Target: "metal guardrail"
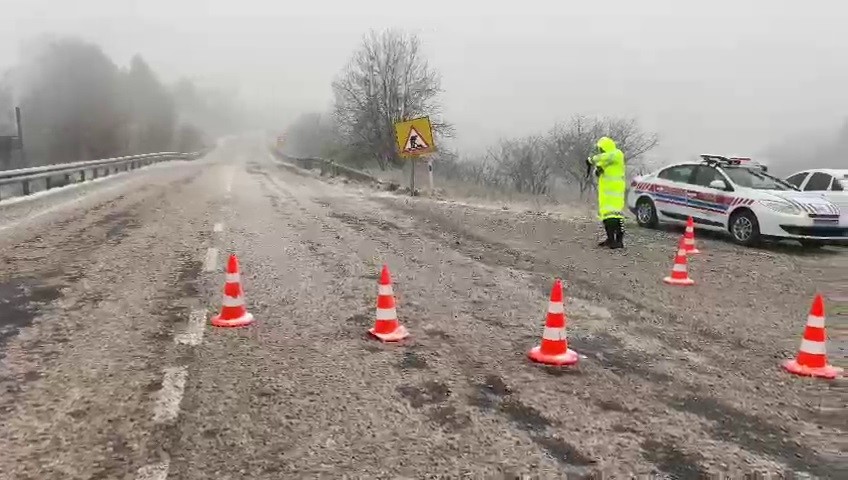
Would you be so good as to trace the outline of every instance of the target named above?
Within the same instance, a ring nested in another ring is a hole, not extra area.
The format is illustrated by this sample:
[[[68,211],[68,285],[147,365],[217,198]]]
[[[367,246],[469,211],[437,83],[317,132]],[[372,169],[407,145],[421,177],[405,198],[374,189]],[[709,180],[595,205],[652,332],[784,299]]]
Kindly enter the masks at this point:
[[[174,152],[153,153],[62,164],[57,164],[20,169],[0,171],[0,186],[18,183],[22,185],[22,195],[29,195],[31,191],[31,182],[44,179],[46,191],[55,186],[53,180],[57,177],[64,176],[63,185],[77,182],[74,177],[78,174],[80,183],[87,180],[86,172],[91,172],[91,179],[99,178],[102,170],[104,176],[121,171],[128,171],[156,163],[172,160],[193,160],[201,156],[203,152],[182,153]]]
[[[385,184],[386,182],[366,173],[341,164],[336,163],[331,160],[314,157],[293,157],[281,152],[273,146],[271,151],[281,158],[305,170],[319,170],[321,176],[344,176],[354,180],[375,183],[381,185]]]

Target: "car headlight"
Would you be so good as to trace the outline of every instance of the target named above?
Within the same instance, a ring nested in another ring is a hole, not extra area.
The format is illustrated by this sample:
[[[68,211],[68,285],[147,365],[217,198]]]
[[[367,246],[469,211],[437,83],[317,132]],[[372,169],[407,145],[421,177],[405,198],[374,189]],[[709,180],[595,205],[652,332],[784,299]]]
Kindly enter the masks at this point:
[[[801,209],[791,204],[784,202],[777,201],[761,200],[759,203],[779,213],[791,215],[798,215],[802,214]]]

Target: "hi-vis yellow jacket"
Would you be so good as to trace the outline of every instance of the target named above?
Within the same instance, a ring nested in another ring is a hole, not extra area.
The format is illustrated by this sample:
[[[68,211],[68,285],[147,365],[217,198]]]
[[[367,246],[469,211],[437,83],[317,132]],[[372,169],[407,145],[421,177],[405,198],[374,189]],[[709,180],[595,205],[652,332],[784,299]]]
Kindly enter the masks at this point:
[[[603,152],[589,159],[595,166],[600,168],[603,172],[599,178],[598,189],[599,219],[604,220],[614,218],[622,218],[625,206],[626,183],[625,174],[625,163],[624,154],[616,146],[613,140],[607,137],[603,137],[597,141],[598,148]]]

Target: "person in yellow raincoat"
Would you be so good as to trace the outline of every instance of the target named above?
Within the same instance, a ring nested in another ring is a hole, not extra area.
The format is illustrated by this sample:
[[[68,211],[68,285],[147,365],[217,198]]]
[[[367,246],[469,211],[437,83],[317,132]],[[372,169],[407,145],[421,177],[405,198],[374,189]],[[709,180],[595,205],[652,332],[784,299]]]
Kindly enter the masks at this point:
[[[625,171],[625,160],[623,152],[618,149],[614,141],[607,137],[601,137],[596,145],[600,153],[587,159],[588,164],[595,169],[595,173],[598,177],[598,195],[599,217],[604,226],[607,237],[599,246],[615,249],[623,247],[624,230],[623,226],[626,188]]]

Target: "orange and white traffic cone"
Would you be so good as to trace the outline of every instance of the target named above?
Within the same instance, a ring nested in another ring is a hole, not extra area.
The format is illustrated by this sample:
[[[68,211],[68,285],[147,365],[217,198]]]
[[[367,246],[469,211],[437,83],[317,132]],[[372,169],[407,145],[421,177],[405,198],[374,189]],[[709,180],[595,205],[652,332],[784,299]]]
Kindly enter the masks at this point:
[[[700,252],[695,245],[694,226],[694,222],[692,217],[690,216],[687,221],[683,239],[684,250],[689,254],[696,254],[700,253]]]
[[[394,342],[399,341],[409,336],[407,329],[398,322],[395,300],[389,270],[387,266],[383,265],[380,279],[378,285],[378,292],[376,314],[376,319],[374,327],[369,330],[369,333],[383,342]]]
[[[239,266],[236,255],[230,255],[228,262],[225,284],[223,295],[222,308],[220,314],[215,316],[211,320],[211,325],[218,327],[241,327],[249,325],[254,322],[254,317],[246,310],[242,287],[241,288]]]
[[[817,294],[811,307],[800,346],[799,353],[795,359],[786,360],[782,365],[785,370],[796,375],[829,379],[835,379],[842,373],[843,369],[828,364],[826,348],[826,336],[824,302],[821,295]]]
[[[563,289],[561,279],[556,279],[552,288],[549,302],[546,323],[540,346],[535,347],[528,352],[528,356],[532,361],[548,365],[560,366],[575,365],[579,360],[579,355],[568,347],[566,331],[566,319],[563,300]]]
[[[694,281],[688,276],[687,255],[683,243],[685,239],[681,238],[675,258],[673,267],[670,276],[664,278],[663,281],[668,284],[672,285],[689,286],[694,285]]]

